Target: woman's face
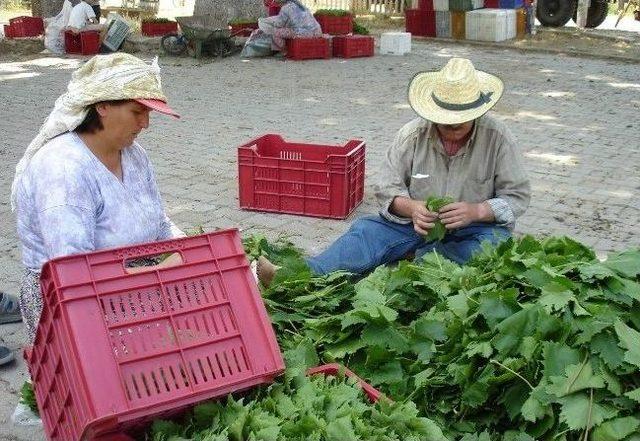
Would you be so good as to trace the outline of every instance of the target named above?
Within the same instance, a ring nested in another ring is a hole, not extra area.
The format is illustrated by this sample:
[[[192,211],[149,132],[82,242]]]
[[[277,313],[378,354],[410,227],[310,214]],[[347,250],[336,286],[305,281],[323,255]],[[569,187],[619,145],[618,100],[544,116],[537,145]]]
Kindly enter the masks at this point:
[[[441,137],[445,141],[454,142],[459,141],[463,139],[470,133],[473,128],[473,121],[455,125],[435,124]]]
[[[101,122],[104,129],[102,133],[106,135],[119,148],[125,148],[131,145],[142,130],[149,127],[149,117],[150,109],[142,104],[132,100],[125,103],[117,105],[106,103],[101,103],[96,105],[96,109],[101,118]]]

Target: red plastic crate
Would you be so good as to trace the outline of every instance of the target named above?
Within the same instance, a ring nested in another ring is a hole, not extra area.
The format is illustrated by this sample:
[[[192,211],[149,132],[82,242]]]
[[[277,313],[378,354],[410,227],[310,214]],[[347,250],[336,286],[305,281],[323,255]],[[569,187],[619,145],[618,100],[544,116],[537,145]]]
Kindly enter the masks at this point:
[[[170,22],[172,21],[160,23],[156,22],[141,22],[141,31],[142,35],[149,36],[163,36],[172,33],[178,33],[178,26],[177,22]]]
[[[499,0],[484,0],[484,7],[487,8],[499,8]]]
[[[241,208],[252,210],[303,215],[326,218],[345,219],[362,202],[364,191],[365,161],[365,145],[363,141],[352,140],[341,146],[333,145],[318,145],[284,141],[280,135],[267,134],[238,147],[239,183],[239,203]]]
[[[41,17],[20,16],[12,19],[10,19],[10,25],[12,29],[13,38],[20,37],[35,37],[44,34],[44,23]]]
[[[317,15],[313,15],[320,25],[323,33],[333,35],[343,35],[353,33],[353,19],[351,15],[340,16],[324,15]]]
[[[335,376],[342,372],[346,377],[354,379],[373,404],[378,401],[380,397],[384,395],[372,386],[363,380],[350,370],[336,363],[332,363],[308,369],[306,372],[307,376],[322,374],[326,375]]]
[[[100,45],[100,31],[82,31],[78,33],[71,30],[67,30],[64,32],[65,46],[65,52],[69,54],[94,55],[99,53]]]
[[[256,22],[254,23],[232,24],[231,23],[230,28],[232,35],[237,36],[249,37],[253,31],[253,30],[258,29],[258,23]]]
[[[331,43],[328,38],[320,37],[295,37],[286,40],[287,58],[299,61],[309,59],[327,59],[331,57]]]
[[[238,230],[232,229],[191,237],[75,255],[52,260],[43,267],[40,281],[44,304],[33,347],[25,353],[44,427],[49,440],[72,441],[89,439],[108,433],[121,433],[144,424],[154,418],[174,414],[199,401],[214,398],[269,382],[285,368],[274,333],[241,243]],[[183,263],[172,267],[154,268],[131,275],[123,267],[127,259],[174,252],[180,253]]]
[[[422,10],[426,10],[433,11],[434,9],[433,4],[433,0],[419,0],[418,7],[418,9]]]
[[[410,33],[414,36],[421,36],[436,37],[435,11],[422,10],[418,9],[408,9],[405,11],[406,25],[406,32]]]
[[[337,36],[332,39],[333,55],[335,57],[347,58],[360,57],[370,57],[374,55],[374,38],[370,36],[358,35],[353,35],[349,36]]]
[[[13,32],[11,25],[4,25],[4,34],[5,38],[12,38],[14,37]]]

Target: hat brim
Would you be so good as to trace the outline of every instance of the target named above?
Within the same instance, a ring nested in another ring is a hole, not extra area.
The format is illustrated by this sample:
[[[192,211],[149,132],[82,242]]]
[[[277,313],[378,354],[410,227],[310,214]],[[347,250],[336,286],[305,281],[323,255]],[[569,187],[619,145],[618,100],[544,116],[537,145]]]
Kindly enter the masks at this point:
[[[135,99],[135,101],[153,110],[179,119],[180,115],[168,106],[164,101],[156,99]]]
[[[476,71],[480,85],[480,91],[486,94],[491,94],[489,102],[474,108],[465,110],[450,110],[440,107],[434,100],[432,94],[440,73],[438,70],[434,72],[421,72],[415,75],[409,84],[408,93],[409,104],[420,117],[437,124],[459,124],[474,120],[485,114],[489,110],[496,104],[503,94],[504,86],[502,80],[495,76],[482,71]]]

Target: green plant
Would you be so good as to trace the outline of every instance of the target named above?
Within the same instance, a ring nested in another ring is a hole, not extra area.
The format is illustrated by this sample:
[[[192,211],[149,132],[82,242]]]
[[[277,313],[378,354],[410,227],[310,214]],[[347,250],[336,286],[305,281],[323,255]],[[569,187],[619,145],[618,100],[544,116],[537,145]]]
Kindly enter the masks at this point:
[[[160,24],[165,23],[173,23],[175,22],[166,18],[160,18],[156,17],[154,18],[146,18],[141,21],[144,23],[156,23]]]
[[[29,382],[25,381],[22,386],[20,390],[20,403],[25,405],[33,412],[39,416],[39,411],[37,405],[36,399],[32,384]]]
[[[333,9],[320,9],[316,11],[314,15],[336,16],[347,16],[351,15],[351,12],[347,10]]]
[[[354,21],[353,24],[353,34],[364,35],[369,35],[369,30],[365,27]]]

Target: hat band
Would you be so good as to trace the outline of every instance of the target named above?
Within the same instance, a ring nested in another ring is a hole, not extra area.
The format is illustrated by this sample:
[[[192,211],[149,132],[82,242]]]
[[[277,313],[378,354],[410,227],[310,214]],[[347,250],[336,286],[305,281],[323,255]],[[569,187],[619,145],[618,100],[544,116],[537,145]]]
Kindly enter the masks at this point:
[[[473,102],[469,103],[461,104],[449,103],[442,101],[435,96],[435,93],[432,92],[431,96],[436,104],[440,107],[446,110],[457,111],[461,111],[474,109],[482,106],[489,103],[491,99],[492,92],[485,93],[481,92],[477,100]]]

